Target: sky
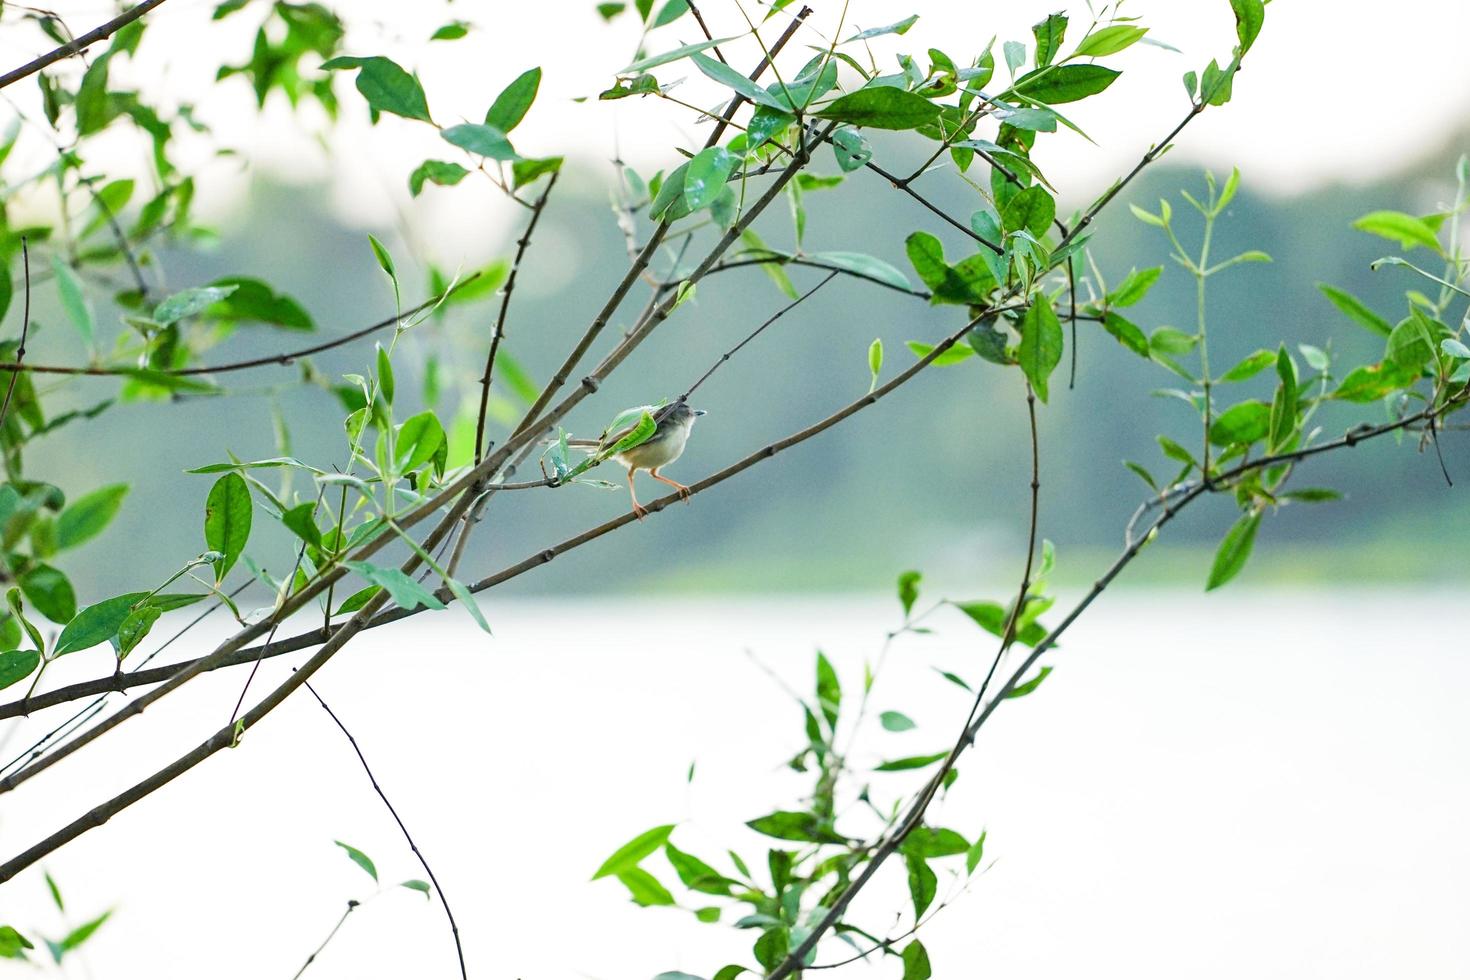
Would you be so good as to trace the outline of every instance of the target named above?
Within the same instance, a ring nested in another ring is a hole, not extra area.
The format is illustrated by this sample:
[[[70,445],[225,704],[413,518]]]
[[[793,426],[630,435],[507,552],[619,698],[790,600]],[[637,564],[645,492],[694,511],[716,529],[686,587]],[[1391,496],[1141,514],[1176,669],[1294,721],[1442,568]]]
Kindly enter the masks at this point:
[[[1470,107],[1470,60],[1463,58],[1463,39],[1470,34],[1470,5],[1460,0],[1401,0],[1390,8],[1363,0],[1276,0],[1235,88],[1235,101],[1194,122],[1177,145],[1176,158],[1224,170],[1238,165],[1251,186],[1287,193],[1335,181],[1362,181],[1391,172],[1451,136]],[[604,89],[634,56],[640,31],[631,14],[605,25],[589,0],[540,0],[532,5],[353,0],[345,49],[354,55],[387,54],[421,75],[436,120],[479,120],[499,89],[532,64],[545,70],[538,102],[513,138],[526,155],[565,154],[575,158],[566,181],[601,190],[610,183],[615,154],[647,173],[679,162],[673,146],[698,144],[704,133],[686,110],[650,99],[574,102]],[[392,117],[372,128],[358,99],[347,98],[343,122],[323,148],[278,101],[257,118],[245,82],[214,87],[212,73],[221,60],[243,62],[259,15],[249,8],[219,24],[208,21],[213,2],[173,0],[153,15],[140,64],[119,71],[165,98],[193,100],[224,143],[286,180],[317,181],[333,173],[331,195],[339,210],[365,225],[407,224],[415,237],[446,259],[488,240],[498,243],[516,210],[487,185],[409,199],[405,175],[427,156],[447,157],[445,146],[428,127]],[[1236,38],[1226,0],[1126,0],[1123,11],[1181,53],[1139,44],[1111,62],[1125,73],[1105,95],[1073,107],[1072,117],[1097,143],[1066,133],[1047,140],[1037,157],[1072,204],[1096,194],[1169,130],[1188,107],[1180,76],[1217,58],[1226,61]],[[895,54],[939,47],[958,60],[974,57],[991,38],[1031,40],[1028,26],[1064,4],[1057,0],[992,3],[850,0],[842,35],[917,13],[918,21],[906,35],[881,38],[873,46],[881,66],[893,67]],[[248,172],[236,159],[208,164],[218,190],[204,202],[223,213],[239,207]],[[815,2],[802,40],[820,45],[845,15],[839,2]],[[733,0],[701,5],[712,30],[720,36],[744,33],[746,24]],[[647,50],[659,52],[702,37],[687,15],[650,35]],[[34,30],[0,34],[0,63],[18,62],[45,45]],[[77,30],[100,20],[106,11],[93,0],[53,5]],[[722,90],[695,72],[676,93],[694,104],[714,104]],[[458,17],[478,25],[463,41],[426,42],[435,26]],[[749,37],[723,48],[736,64],[754,63],[759,49]],[[1071,4],[1074,44],[1088,15],[1085,4]],[[686,63],[657,70],[664,83],[692,73]],[[771,41],[785,22],[780,14],[761,28]],[[35,93],[28,84],[13,95],[25,102]],[[762,8],[744,4],[754,19]]]

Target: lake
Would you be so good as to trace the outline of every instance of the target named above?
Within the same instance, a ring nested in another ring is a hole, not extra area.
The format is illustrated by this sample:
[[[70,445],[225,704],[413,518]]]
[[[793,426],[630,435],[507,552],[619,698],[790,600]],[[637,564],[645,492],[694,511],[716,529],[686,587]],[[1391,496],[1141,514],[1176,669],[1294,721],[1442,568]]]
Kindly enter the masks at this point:
[[[988,829],[985,869],[921,932],[940,977],[1465,977],[1470,959],[1470,763],[1469,603],[1464,592],[1237,590],[1206,598],[1195,592],[1120,591],[1106,595],[1045,661],[1057,669],[1032,696],[1005,704],[958,767],[963,775],[932,815],[968,837]],[[740,822],[798,804],[807,780],[781,765],[803,746],[800,714],[782,683],[810,695],[814,650],[824,649],[843,678],[848,711],[899,610],[892,598],[493,600],[483,607],[496,632],[488,638],[458,609],[364,634],[312,682],[350,728],[446,890],[457,917],[473,977],[646,979],[670,969],[708,977],[727,961],[747,961],[756,933],[699,924],[686,911],[635,908],[617,881],[588,879],[613,849],[655,824],[678,823],[674,843],[725,869],[727,845],[763,867],[763,841]],[[290,978],[336,922],[348,898],[367,899],[375,886],[332,842],[341,839],[370,854],[387,884],[424,876],[338,730],[304,691],[228,750],[46,861],[66,897],[69,925],[115,907],[68,976]],[[202,678],[108,738],[0,799],[0,845],[8,856],[189,748],[227,721],[245,676],[238,669]],[[860,737],[852,759],[867,763],[946,748],[969,710],[966,696],[931,667],[977,679],[995,641],[952,610],[932,617],[937,633],[897,640],[873,689],[872,710],[901,710],[919,723],[913,731]],[[324,979],[457,976],[443,910],[408,889],[390,888],[356,911],[305,976]],[[35,868],[0,891],[0,915],[30,935],[65,932]],[[904,874],[895,863],[858,905],[870,929],[907,928]],[[920,785],[922,773],[875,774],[872,795],[882,805]],[[106,671],[96,651],[59,662],[54,683]],[[258,697],[285,676],[300,654],[264,664],[250,691]],[[51,716],[41,715],[10,740],[7,760]],[[896,960],[845,974],[897,977]],[[668,885],[676,882],[660,855],[646,863]],[[940,899],[957,891],[940,863]],[[847,947],[830,943],[818,962],[839,958]]]

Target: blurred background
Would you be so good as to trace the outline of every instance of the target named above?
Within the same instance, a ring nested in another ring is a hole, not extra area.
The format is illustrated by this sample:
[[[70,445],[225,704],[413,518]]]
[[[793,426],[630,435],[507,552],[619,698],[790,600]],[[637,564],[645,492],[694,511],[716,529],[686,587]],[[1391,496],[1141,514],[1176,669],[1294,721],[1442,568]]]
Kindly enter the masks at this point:
[[[1202,190],[1202,170],[1242,169],[1243,189],[1219,227],[1217,254],[1264,249],[1274,263],[1242,266],[1211,281],[1212,361],[1223,366],[1279,339],[1375,357],[1379,340],[1338,313],[1313,284],[1344,287],[1396,322],[1406,311],[1407,273],[1367,268],[1392,246],[1349,225],[1379,207],[1425,214],[1453,202],[1455,160],[1469,148],[1467,70],[1449,40],[1469,25],[1464,5],[1423,0],[1386,19],[1363,4],[1276,4],[1233,103],[1205,114],[1099,223],[1093,254],[1113,283],[1134,267],[1165,266],[1165,278],[1131,317],[1146,329],[1193,322],[1193,282],[1169,261],[1163,236],[1133,219],[1125,206]],[[891,400],[678,510],[509,583],[507,592],[884,588],[901,565],[966,582],[1012,575],[1025,508],[1024,405],[1016,377],[973,360],[901,389]],[[332,130],[309,103],[297,115],[277,96],[257,115],[245,80],[210,81],[214,66],[244,58],[253,24],[245,15],[211,24],[208,4],[182,3],[149,27],[138,61],[114,69],[126,83],[197,105],[193,114],[215,132],[198,138],[201,208],[219,233],[212,249],[161,256],[170,289],[236,274],[259,276],[300,299],[329,336],[391,315],[392,294],[366,243],[368,231],[390,244],[411,304],[429,294],[428,265],[467,272],[510,255],[525,213],[480,180],[408,196],[406,173],[436,150],[433,131],[395,118],[371,127],[355,93]],[[638,33],[630,18],[605,25],[590,5],[568,3],[504,10],[454,44],[422,40],[443,19],[465,15],[462,5],[355,4],[344,50],[387,53],[420,72],[437,118],[471,117],[535,57],[546,73],[536,105],[515,136],[522,152],[570,156],[519,281],[504,351],[542,384],[621,275],[626,252],[609,203],[617,157],[649,176],[678,162],[671,145],[696,145],[705,132],[678,107],[646,100],[588,101],[633,54]],[[274,405],[298,457],[323,464],[342,452],[339,404],[322,389],[292,390],[267,369],[231,379],[241,396],[192,400],[183,427],[176,405],[132,404],[56,436],[36,474],[70,487],[125,481],[134,487],[112,535],[89,546],[96,565],[74,576],[106,593],[139,569],[109,566],[109,541],[147,537],[147,574],[165,574],[199,550],[199,515],[211,478],[178,475],[229,450],[246,459],[278,455]],[[904,342],[933,340],[953,329],[959,310],[926,306],[878,287],[844,282],[829,287],[767,333],[701,390],[699,434],[670,474],[686,482],[828,413],[867,389],[867,345],[884,340],[888,376],[912,361]],[[1077,381],[1043,412],[1043,533],[1062,549],[1061,579],[1090,581],[1145,489],[1121,462],[1125,458],[1165,473],[1156,432],[1192,445],[1195,425],[1185,405],[1157,394],[1174,376],[1138,361],[1092,323],[1079,328]],[[1343,490],[1345,502],[1287,509],[1268,520],[1247,579],[1258,583],[1367,578],[1428,582],[1470,575],[1470,550],[1433,546],[1445,527],[1464,526],[1470,499],[1447,488],[1435,461],[1412,445],[1380,444],[1312,463],[1302,480]],[[1234,43],[1228,4],[1128,4],[1156,38],[1184,52],[1135,46],[1117,85],[1073,112],[1095,144],[1064,130],[1037,150],[1066,211],[1086,205],[1172,127],[1188,106],[1179,75]],[[718,275],[569,422],[574,435],[594,436],[619,409],[677,395],[735,340],[787,302],[758,267]],[[908,271],[903,238],[922,227],[963,255],[960,237],[869,172],[854,173],[841,189],[809,193],[809,250],[864,250]],[[507,500],[466,566],[478,574],[501,567],[626,506],[624,496],[577,487]],[[437,357],[446,381],[435,407],[446,420],[475,411],[478,375],[496,304],[488,300],[410,334],[400,387],[417,399],[423,364]],[[1024,37],[1047,5],[1015,4],[984,13],[934,4],[902,39],[883,38],[893,50],[982,48],[989,36]],[[1225,502],[1190,514],[1130,576],[1133,581],[1199,579],[1232,508]],[[1367,51],[1388,60],[1413,56],[1417,97],[1365,82]],[[968,214],[976,194],[945,168],[916,185],[943,207]],[[42,330],[30,356],[67,364],[83,356],[70,330]],[[244,330],[216,355],[270,353],[302,338]],[[371,348],[359,343],[316,359],[327,376],[365,369]],[[880,161],[902,173],[922,162],[921,147],[875,136]],[[142,430],[160,433],[120,459],[98,457],[85,447]],[[776,206],[755,227],[773,247],[793,246],[791,216]],[[68,388],[78,407],[108,396],[116,384],[105,379]],[[717,35],[740,32],[739,13],[717,5],[706,12]],[[651,50],[692,38],[688,18],[654,33]],[[635,293],[593,356],[609,348],[645,298]],[[1453,474],[1465,475],[1463,433],[1441,440]],[[852,3],[848,23],[864,27],[888,11],[879,4]],[[695,103],[719,93],[697,73],[680,88]],[[37,291],[38,322],[57,321],[54,287]],[[811,44],[831,30],[840,10],[817,9]],[[525,405],[496,398],[499,433]],[[549,17],[569,25],[554,45],[526,42],[548,31]],[[27,50],[19,29],[0,44],[9,62]],[[119,169],[140,149],[116,133]],[[814,285],[821,273],[792,269],[798,288]],[[285,538],[258,537],[259,561]],[[218,160],[203,151],[218,143],[238,152]],[[185,40],[200,30],[213,40],[206,50]],[[1329,430],[1346,416],[1323,413]]]
[[[945,820],[995,833],[998,868],[936,924],[938,977],[969,976],[980,963],[1011,976],[1382,976],[1465,977],[1466,892],[1463,681],[1470,573],[1470,438],[1451,431],[1440,440],[1454,489],[1414,440],[1381,440],[1304,465],[1299,483],[1341,489],[1345,500],[1268,517],[1249,566],[1224,597],[1200,598],[1213,549],[1236,512],[1229,501],[1206,502],[1170,528],[1074,633],[1056,679],[999,721],[944,810]],[[518,578],[482,602],[497,637],[486,641],[459,612],[378,631],[321,679],[437,864],[482,977],[645,977],[664,969],[711,970],[750,943],[642,911],[585,879],[605,854],[646,826],[679,818],[713,849],[801,789],[776,767],[801,740],[799,718],[749,657],[805,692],[813,648],[826,648],[852,689],[898,615],[891,584],[902,568],[924,569],[926,597],[1001,598],[1016,586],[1028,507],[1025,405],[1018,375],[975,360],[931,371],[878,406],[695,499]],[[1150,207],[1239,166],[1243,187],[1217,230],[1217,255],[1259,248],[1274,257],[1211,281],[1211,354],[1219,366],[1283,339],[1375,358],[1382,341],[1341,316],[1314,284],[1341,286],[1395,322],[1406,311],[1407,274],[1368,267],[1393,247],[1350,226],[1373,209],[1436,212],[1453,202],[1455,161],[1470,149],[1470,8],[1460,0],[1277,2],[1226,107],[1206,112],[1097,224],[1093,253],[1108,279],[1163,264],[1164,279],[1129,316],[1146,329],[1193,322],[1193,285],[1125,204]],[[470,271],[511,255],[526,213],[472,181],[410,197],[406,177],[439,140],[393,117],[373,126],[346,80],[340,124],[272,98],[258,114],[245,80],[213,81],[216,66],[247,59],[254,22],[209,20],[214,3],[170,0],[118,76],[161,99],[195,104],[201,211],[219,234],[206,249],[160,255],[171,290],[234,274],[262,277],[311,309],[324,339],[391,315],[394,297],[366,242],[372,232],[394,252],[408,305],[430,295],[430,268]],[[348,838],[403,878],[419,871],[318,707],[292,701],[247,750],[214,761],[51,862],[64,887],[122,910],[91,953],[95,976],[289,975],[362,882],[330,842]],[[705,136],[690,115],[650,100],[594,101],[639,44],[631,17],[605,25],[589,1],[517,5],[353,0],[344,51],[388,54],[421,75],[437,120],[476,119],[506,82],[538,62],[546,77],[515,144],[523,153],[569,157],[513,296],[506,352],[543,384],[627,266],[609,198],[619,159],[648,176]],[[202,549],[202,506],[213,477],[181,474],[204,463],[281,453],[328,465],[344,454],[339,402],[269,371],[237,376],[230,397],[133,403],[58,433],[27,464],[33,476],[78,489],[121,481],[133,487],[116,522],[66,567],[84,603],[166,575]],[[952,332],[960,312],[840,279],[782,320],[700,390],[695,438],[668,475],[688,483],[827,414],[868,390],[867,347],[883,339],[886,378],[912,362],[906,345]],[[1175,380],[1082,323],[1075,388],[1058,372],[1042,416],[1042,534],[1056,543],[1063,604],[1107,567],[1145,490],[1123,459],[1167,474],[1155,433],[1194,445],[1197,420],[1164,390]],[[1225,0],[1128,0],[1127,9],[1175,49],[1132,48],[1118,84],[1071,115],[1096,143],[1064,132],[1037,152],[1065,211],[1087,206],[1188,110],[1180,74],[1229,53],[1235,35]],[[758,268],[715,275],[568,424],[576,436],[594,436],[619,409],[679,394],[734,342],[787,302]],[[105,752],[49,772],[5,802],[0,828],[7,853],[138,777],[223,721],[240,681],[215,677]],[[903,238],[922,227],[958,253],[966,243],[871,174],[855,173],[840,189],[809,193],[807,249],[865,251],[907,271]],[[399,380],[401,415],[429,403],[447,420],[473,410],[494,303],[452,308],[408,335]],[[506,496],[478,532],[462,578],[493,572],[627,508],[626,493],[575,487]],[[323,976],[445,976],[453,969],[439,913],[409,894],[312,968]],[[957,615],[894,669],[888,702],[932,721],[915,753],[949,738],[964,709],[927,665],[976,670],[977,632]],[[1023,38],[1057,3],[964,4],[914,0],[915,27],[882,51],[980,51],[990,37]],[[80,362],[50,284],[37,290],[30,359]],[[312,337],[240,330],[214,359],[267,353]],[[976,194],[944,169],[919,184],[939,205],[968,214]],[[49,44],[8,24],[0,34],[0,68],[21,63]],[[249,552],[262,566],[288,561],[289,540],[259,522]],[[355,344],[315,359],[329,376],[367,369],[371,348]],[[875,136],[878,161],[902,173],[923,161],[921,148]],[[45,886],[32,875],[0,900],[44,920]],[[792,217],[777,205],[755,227],[775,248],[793,245]],[[897,19],[889,3],[851,2],[847,23],[868,28]],[[115,393],[115,381],[82,381],[57,394],[79,408]],[[732,4],[702,7],[717,36],[745,29]],[[524,407],[503,385],[492,414],[499,439]],[[809,44],[831,34],[843,5],[817,2]],[[687,17],[649,40],[653,51],[698,39]],[[426,42],[435,26],[459,17],[477,25],[461,42]],[[592,357],[609,348],[647,298],[635,292]],[[105,4],[56,3],[72,24],[101,22]],[[119,132],[107,167],[125,173],[140,144]],[[56,684],[98,672],[78,656],[56,670]],[[437,400],[420,393],[430,359],[445,369]],[[684,97],[703,105],[717,90],[696,75]],[[1321,415],[1329,433],[1357,421],[1356,410]],[[742,64],[759,56],[750,43],[727,46]],[[32,86],[5,93],[35,113]],[[259,692],[291,668],[265,668]],[[878,904],[904,901],[896,879]],[[821,274],[792,268],[799,289]],[[423,661],[404,681],[404,652]]]

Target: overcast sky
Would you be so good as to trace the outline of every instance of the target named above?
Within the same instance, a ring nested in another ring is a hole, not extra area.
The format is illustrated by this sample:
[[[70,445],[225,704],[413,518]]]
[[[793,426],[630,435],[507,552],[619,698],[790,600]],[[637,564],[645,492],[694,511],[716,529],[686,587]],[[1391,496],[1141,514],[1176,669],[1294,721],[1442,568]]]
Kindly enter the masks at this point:
[[[1470,63],[1462,49],[1470,30],[1470,4],[1462,0],[1401,0],[1391,5],[1359,0],[1275,0],[1229,106],[1198,119],[1179,143],[1177,156],[1221,169],[1237,164],[1254,187],[1289,191],[1339,179],[1359,180],[1390,172],[1405,160],[1463,132],[1470,95]],[[478,119],[503,84],[536,63],[546,72],[539,100],[514,137],[523,154],[572,154],[584,182],[607,179],[601,164],[619,148],[624,158],[649,171],[678,160],[671,147],[695,143],[703,133],[684,110],[648,99],[576,103],[574,97],[595,96],[632,57],[639,32],[631,14],[605,26],[589,0],[544,0],[522,4],[353,0],[347,50],[356,54],[389,54],[422,76],[435,117],[443,123]],[[426,156],[452,157],[430,128],[393,117],[369,128],[361,102],[348,97],[332,160],[278,107],[256,120],[245,82],[211,86],[218,61],[244,61],[259,14],[249,8],[221,24],[208,23],[212,2],[173,0],[155,14],[139,65],[121,69],[126,81],[200,104],[200,114],[256,161],[307,180],[335,170],[335,201],[365,223],[387,223],[406,198],[405,175]],[[1089,197],[1170,128],[1188,106],[1179,77],[1214,58],[1228,59],[1235,32],[1227,0],[1128,0],[1124,10],[1181,53],[1139,45],[1113,61],[1125,74],[1104,96],[1073,107],[1070,115],[1098,141],[1096,147],[1068,134],[1049,139],[1038,155],[1052,178],[1072,200]],[[991,37],[1031,40],[1028,26],[1064,4],[1059,0],[957,3],[946,0],[851,0],[843,35],[917,12],[919,20],[906,36],[881,38],[874,49],[886,69],[896,53],[940,47],[959,61],[980,52]],[[510,215],[488,190],[460,188],[455,193],[433,192],[418,200],[414,222],[426,237],[475,238]],[[816,45],[835,31],[843,6],[834,0],[814,0],[805,42]],[[701,8],[717,35],[741,34],[746,26],[733,0],[708,0]],[[0,63],[18,63],[42,45],[34,31],[0,31]],[[649,50],[664,51],[701,36],[688,16],[652,35]],[[80,33],[106,15],[95,0],[53,4]],[[437,24],[456,17],[479,25],[464,41],[426,43]],[[719,90],[696,72],[679,93],[695,104],[713,104]],[[759,50],[749,38],[724,49],[739,64],[754,62]],[[691,70],[676,64],[658,69],[660,81],[671,82]],[[1075,3],[1072,43],[1081,35],[1087,5]],[[785,20],[780,14],[762,29],[773,40]],[[240,168],[231,163],[214,171],[220,178]],[[34,88],[23,84],[18,97],[31,99]],[[745,4],[757,20],[764,8]],[[200,45],[201,31],[217,41]]]

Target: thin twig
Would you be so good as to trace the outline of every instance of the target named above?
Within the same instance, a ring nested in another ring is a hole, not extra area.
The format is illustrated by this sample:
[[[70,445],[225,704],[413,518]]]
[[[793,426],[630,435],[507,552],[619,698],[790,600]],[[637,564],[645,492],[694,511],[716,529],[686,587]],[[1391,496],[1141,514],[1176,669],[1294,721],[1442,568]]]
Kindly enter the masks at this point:
[[[660,221],[647,242],[634,260],[624,278],[525,415],[513,435],[523,434],[547,407],[605,326],[653,257],[671,225],[668,221]],[[785,45],[811,11],[809,7],[804,7],[748,77],[754,83],[770,65],[770,61]],[[736,94],[706,140],[705,149],[714,146],[729,125],[729,119],[746,99],[743,95]]]
[[[508,309],[522,261],[550,194],[559,176],[559,171],[553,171],[550,176],[541,194],[532,207],[530,218],[525,231],[517,243],[517,249],[505,284],[501,292],[501,302],[487,353],[485,368],[481,380],[481,396],[475,436],[474,462],[478,464],[482,460],[485,447],[484,441],[490,389],[499,348],[505,333]]]
[[[306,970],[316,959],[335,936],[350,915],[361,903],[356,900],[349,900],[346,909],[341,917],[322,942],[307,958],[303,964],[293,976],[293,980],[299,980]]]
[[[0,90],[33,74],[54,63],[76,55],[92,44],[109,37],[118,30],[138,19],[166,0],[142,0],[144,1],[110,21],[67,43],[60,46],[22,66],[0,76]]]
[[[21,235],[21,244],[23,256],[24,300],[20,339],[16,352],[14,364],[18,367],[23,361],[30,322],[30,309],[31,287],[27,236]],[[0,410],[0,429],[4,426],[20,372],[12,372]]]
[[[397,324],[403,319],[432,308],[472,282],[483,273],[475,272],[463,278],[442,293],[394,316],[324,342],[287,352],[217,365],[170,369],[149,369],[158,374],[173,376],[192,376],[225,373],[267,366],[290,365],[300,358],[340,347]],[[138,373],[139,368],[98,366],[76,367],[69,366],[0,363],[0,371],[78,376],[132,376]]]
[[[911,804],[899,826],[877,846],[860,874],[843,891],[804,941],[791,951],[769,976],[773,980],[799,971],[805,958],[825,932],[835,925],[851,902],[886,860],[922,822],[928,808],[967,745],[962,733],[938,769]],[[1025,607],[1031,583],[1039,520],[1040,454],[1034,390],[1028,380],[1026,388],[1032,464],[1030,487],[1030,509],[1027,554],[1021,582],[989,671],[975,698],[963,732],[968,732],[972,721],[984,702],[985,692],[996,670],[1015,640],[1017,623]]]
[[[359,760],[373,788],[393,818],[436,890],[449,922],[458,958],[462,978],[467,978],[466,966],[458,928],[446,896],[430,865],[376,779],[361,749],[352,733],[312,686],[308,683],[306,688],[347,738]]]

